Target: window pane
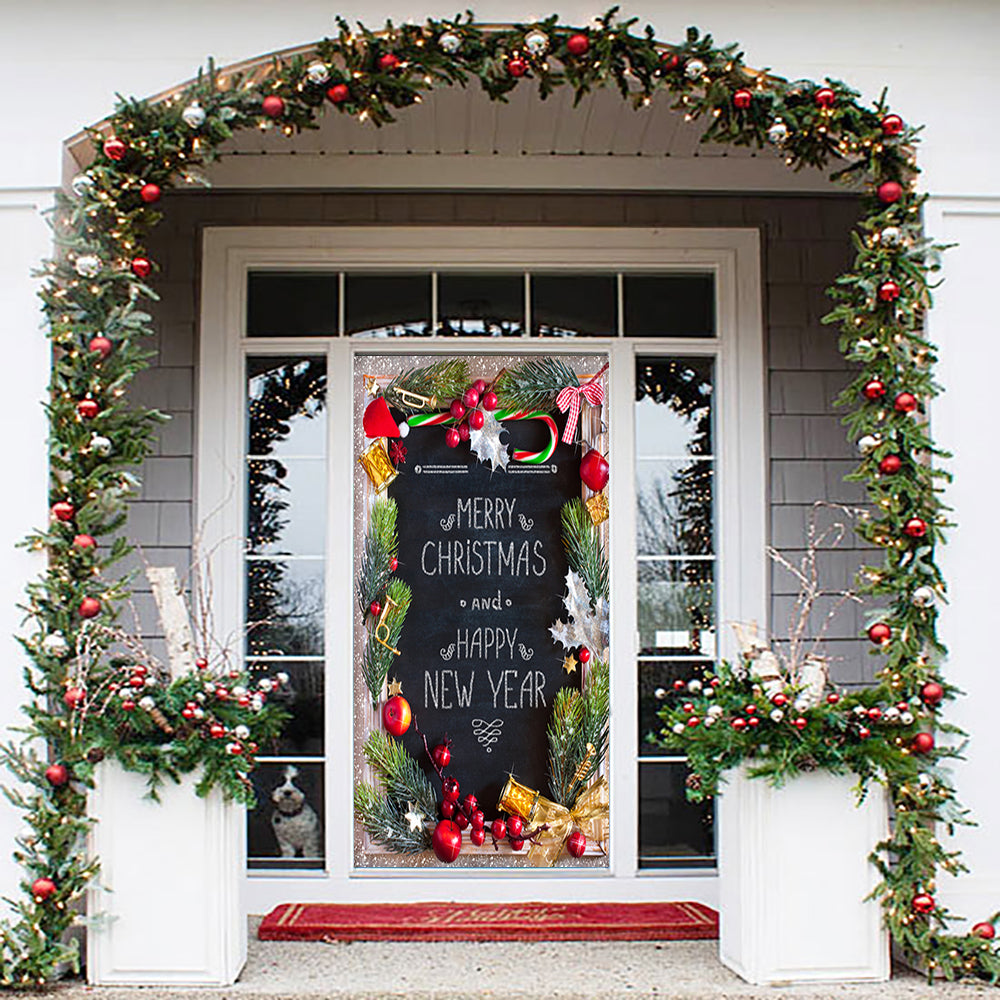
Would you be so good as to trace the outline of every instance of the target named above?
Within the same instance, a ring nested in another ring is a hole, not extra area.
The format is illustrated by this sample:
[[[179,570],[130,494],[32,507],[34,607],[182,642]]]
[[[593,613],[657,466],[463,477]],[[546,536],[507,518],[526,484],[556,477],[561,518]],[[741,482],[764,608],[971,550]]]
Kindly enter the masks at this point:
[[[248,453],[257,456],[324,456],[326,451],[325,399],[326,395],[326,358],[295,359],[276,357],[252,357],[247,360],[248,378]]]
[[[247,562],[246,587],[247,652],[251,655],[321,655],[323,651],[324,593],[324,562],[320,559],[274,560],[270,559],[254,559]]]
[[[636,275],[624,276],[624,331],[626,336],[645,337],[709,337],[715,335],[714,277],[710,274],[699,275],[685,274],[659,275]]]
[[[697,461],[676,462],[636,458],[637,497],[637,550],[640,555],[710,555],[713,551],[713,463]]]
[[[260,747],[260,755],[322,756],[324,746],[324,665],[322,661],[268,661],[248,662],[248,668],[255,678],[259,676],[273,677],[278,671],[288,674],[288,682],[269,695],[269,700],[292,715],[275,743]]]
[[[256,271],[248,273],[247,300],[247,335],[251,337],[265,337],[334,336],[338,334],[339,298],[338,273],[304,274]]]
[[[247,518],[247,551],[257,554],[323,555],[325,548],[326,508],[326,465],[322,459],[253,459],[248,462]]]
[[[296,763],[262,762],[251,775],[257,798],[257,806],[248,814],[248,868],[253,869],[315,869],[323,867],[324,855],[322,820],[324,810],[323,767],[321,763]]]
[[[694,655],[714,657],[716,653],[713,573],[714,565],[711,560],[685,561],[649,560],[638,563],[638,620],[641,655]]]
[[[353,336],[372,338],[415,336],[428,336],[431,332],[431,276],[427,274],[386,273],[382,274],[347,274],[345,284],[346,332]]]
[[[639,868],[676,867],[714,867],[713,812],[711,802],[689,803],[686,799],[686,781],[689,771],[684,763],[649,762],[639,764]]]
[[[670,660],[640,660],[638,664],[638,678],[639,754],[647,756],[663,755],[668,752],[649,740],[658,736],[663,725],[657,714],[668,703],[667,696],[673,694],[673,685],[675,681],[687,682],[696,678],[701,679],[707,669],[713,668],[714,664],[703,661],[674,659]]]
[[[443,336],[519,336],[523,333],[524,315],[524,279],[522,274],[463,274],[440,274],[438,280],[438,333]]]
[[[714,361],[710,358],[670,358],[641,355],[636,362],[636,454],[641,457],[710,456],[713,448],[713,404]]]
[[[535,333],[540,336],[572,337],[581,336],[615,336],[617,332],[617,281],[615,275],[552,275],[538,274],[531,277],[532,301],[532,321]]]

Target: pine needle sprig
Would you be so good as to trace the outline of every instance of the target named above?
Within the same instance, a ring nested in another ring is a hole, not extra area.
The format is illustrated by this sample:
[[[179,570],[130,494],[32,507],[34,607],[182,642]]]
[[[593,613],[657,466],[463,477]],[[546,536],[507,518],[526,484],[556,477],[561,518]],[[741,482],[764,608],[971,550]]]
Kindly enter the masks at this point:
[[[354,795],[355,814],[372,840],[395,852],[405,854],[418,854],[431,847],[431,834],[425,825],[418,830],[412,830],[404,814],[389,799],[381,795],[371,786],[362,782],[355,786]]]
[[[578,498],[564,504],[561,511],[562,535],[569,567],[580,576],[586,586],[592,608],[596,608],[597,602],[602,596],[607,602],[610,598],[608,561],[601,542],[599,531],[593,523],[583,501]]]
[[[366,535],[357,585],[358,602],[362,615],[367,615],[373,601],[380,600],[386,590],[392,575],[391,560],[396,556],[398,547],[397,523],[398,509],[394,499],[378,499],[373,506]]]
[[[460,396],[469,383],[470,378],[468,362],[465,358],[449,358],[425,366],[407,369],[395,377],[382,389],[382,393],[389,405],[408,414],[436,407],[445,408],[452,398]],[[427,407],[411,397],[407,397],[407,393],[436,400]]]
[[[499,398],[501,407],[513,407],[529,410],[538,409],[550,411],[555,407],[556,398],[561,390],[569,386],[575,387],[580,384],[576,372],[564,361],[557,357],[540,357],[529,359],[514,367],[507,369],[497,381],[494,390]]]
[[[429,778],[403,744],[380,731],[374,731],[369,736],[363,748],[365,758],[375,771],[384,793],[396,806],[405,807],[411,803],[431,818],[437,811],[436,797]]]
[[[364,679],[370,695],[373,708],[377,706],[383,688],[396,656],[389,647],[398,648],[403,626],[412,598],[411,588],[397,577],[389,581],[385,594],[396,606],[387,617],[388,635],[384,644],[375,638],[375,627],[374,622],[368,633],[361,666]]]

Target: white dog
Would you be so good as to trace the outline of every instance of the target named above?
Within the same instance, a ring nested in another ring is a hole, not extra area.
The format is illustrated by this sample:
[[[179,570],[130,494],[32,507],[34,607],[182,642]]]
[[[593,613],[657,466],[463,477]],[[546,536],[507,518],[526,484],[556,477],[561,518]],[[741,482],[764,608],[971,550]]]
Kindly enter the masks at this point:
[[[318,858],[322,856],[319,818],[315,811],[306,801],[305,793],[294,783],[299,771],[294,765],[287,765],[284,770],[284,782],[273,789],[271,796],[274,807],[271,822],[282,856],[289,859],[298,856],[306,858]]]

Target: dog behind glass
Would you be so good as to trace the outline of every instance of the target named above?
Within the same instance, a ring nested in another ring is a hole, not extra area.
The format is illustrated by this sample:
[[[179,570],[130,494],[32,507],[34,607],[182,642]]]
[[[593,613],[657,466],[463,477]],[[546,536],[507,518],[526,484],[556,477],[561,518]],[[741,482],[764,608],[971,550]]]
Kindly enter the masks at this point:
[[[315,811],[307,801],[305,793],[294,781],[299,775],[299,769],[293,765],[286,765],[283,774],[284,781],[275,787],[271,794],[273,806],[271,821],[282,858],[322,858],[319,818]]]

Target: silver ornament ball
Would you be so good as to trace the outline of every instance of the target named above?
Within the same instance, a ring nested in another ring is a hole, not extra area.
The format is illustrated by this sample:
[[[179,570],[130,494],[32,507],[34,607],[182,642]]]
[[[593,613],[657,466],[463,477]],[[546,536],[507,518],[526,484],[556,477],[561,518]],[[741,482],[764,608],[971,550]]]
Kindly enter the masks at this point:
[[[911,725],[914,721],[914,715],[908,711],[901,713],[900,718],[900,722],[904,725]]]
[[[110,454],[112,450],[112,443],[110,439],[102,435],[94,434],[90,441],[90,448],[94,453],[102,456],[106,456]]]
[[[325,83],[330,77],[329,69],[325,63],[318,61],[312,63],[307,67],[306,74],[310,83],[317,85]]]
[[[446,31],[439,37],[438,42],[440,48],[445,52],[449,54],[457,53],[460,50],[462,43],[461,37],[456,33],[452,31]]]
[[[767,132],[767,137],[770,142],[775,145],[781,145],[787,140],[789,133],[788,127],[781,119],[777,119],[769,128]]]
[[[654,695],[655,699],[660,701],[664,700],[667,696],[667,690],[661,687],[659,687],[655,690]]]
[[[698,59],[691,59],[686,63],[684,71],[688,79],[693,80],[698,80],[703,76],[706,70],[705,63]]]
[[[902,232],[900,228],[895,226],[890,226],[883,229],[880,234],[880,241],[882,245],[890,247],[898,246],[902,241]]]
[[[859,451],[864,455],[869,454],[877,448],[882,441],[877,435],[866,435],[858,440],[857,445]]]
[[[684,733],[686,729],[684,725],[680,723],[673,724],[672,730],[675,735],[680,735]]]
[[[97,276],[100,272],[102,268],[102,263],[100,258],[93,254],[87,254],[79,256],[76,260],[74,266],[78,275],[85,278],[92,278]]]
[[[196,100],[183,109],[181,118],[190,129],[198,129],[205,123],[207,116],[205,111]]]
[[[770,712],[770,716],[771,720],[777,723],[783,720],[784,716],[784,712],[779,709],[775,709]]]
[[[924,585],[915,589],[911,597],[912,603],[918,607],[926,607],[932,605],[935,600],[935,592],[930,586]]]
[[[56,657],[63,657],[69,650],[69,646],[65,637],[61,632],[55,632],[45,637],[42,641],[42,648],[46,654]]]
[[[701,692],[703,686],[701,681],[698,679],[693,679],[687,683],[687,690],[692,693],[697,693]]]
[[[524,46],[526,50],[531,56],[538,57],[544,55],[548,48],[549,44],[548,36],[543,32],[537,29],[534,29],[526,34],[524,41]]]
[[[84,172],[76,175],[71,182],[71,188],[74,194],[78,197],[83,197],[92,190],[94,183],[93,179],[89,173]]]

